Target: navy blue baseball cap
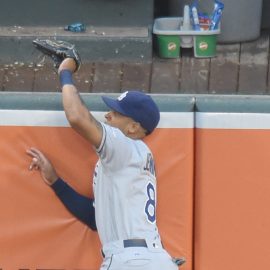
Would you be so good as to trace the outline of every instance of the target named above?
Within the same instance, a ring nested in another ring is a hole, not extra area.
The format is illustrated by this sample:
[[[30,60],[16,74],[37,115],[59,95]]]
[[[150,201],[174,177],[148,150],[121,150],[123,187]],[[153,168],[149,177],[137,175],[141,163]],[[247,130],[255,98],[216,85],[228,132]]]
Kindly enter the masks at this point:
[[[149,134],[155,129],[159,122],[160,118],[160,113],[158,108],[156,104],[150,96],[140,91],[131,90],[133,91],[127,91],[120,95],[117,99],[113,99],[105,96],[101,96],[106,105],[112,110],[120,113],[125,116],[132,118],[135,121],[141,124],[141,125],[147,132]]]

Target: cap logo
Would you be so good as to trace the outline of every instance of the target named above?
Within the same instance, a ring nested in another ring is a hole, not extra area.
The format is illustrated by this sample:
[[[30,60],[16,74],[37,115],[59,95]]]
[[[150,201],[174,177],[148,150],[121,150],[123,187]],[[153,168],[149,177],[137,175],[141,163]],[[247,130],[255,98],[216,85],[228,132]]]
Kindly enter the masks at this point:
[[[122,93],[117,99],[120,101],[125,98],[128,92],[127,90],[126,92]]]

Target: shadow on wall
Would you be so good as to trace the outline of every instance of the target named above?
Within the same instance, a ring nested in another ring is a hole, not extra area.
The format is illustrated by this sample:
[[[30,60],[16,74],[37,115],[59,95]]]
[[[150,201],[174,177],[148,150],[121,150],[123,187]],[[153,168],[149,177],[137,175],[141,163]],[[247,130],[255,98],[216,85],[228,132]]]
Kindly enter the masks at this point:
[[[160,17],[165,17],[169,16],[169,5],[170,1],[162,0],[155,0],[154,3],[154,16],[155,18]]]
[[[262,29],[266,29],[270,30],[270,18],[269,14],[270,10],[270,0],[263,0],[263,4],[262,17],[262,26],[261,24]]]

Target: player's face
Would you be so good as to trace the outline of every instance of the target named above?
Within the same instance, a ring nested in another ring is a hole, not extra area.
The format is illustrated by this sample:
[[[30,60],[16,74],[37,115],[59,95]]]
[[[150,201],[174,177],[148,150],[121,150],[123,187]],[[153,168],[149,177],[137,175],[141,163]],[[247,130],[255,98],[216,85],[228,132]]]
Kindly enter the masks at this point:
[[[106,123],[111,126],[118,128],[125,134],[126,134],[127,128],[130,123],[134,121],[132,119],[121,114],[117,112],[113,111],[109,111],[109,112],[105,114]]]

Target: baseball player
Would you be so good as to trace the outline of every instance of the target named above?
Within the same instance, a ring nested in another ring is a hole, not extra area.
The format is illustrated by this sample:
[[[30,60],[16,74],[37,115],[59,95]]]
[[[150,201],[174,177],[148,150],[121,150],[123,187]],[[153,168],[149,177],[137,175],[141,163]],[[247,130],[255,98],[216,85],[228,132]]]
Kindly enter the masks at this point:
[[[105,116],[105,123],[97,121],[89,111],[82,101],[72,79],[73,72],[77,69],[76,62],[71,58],[66,58],[60,65],[58,71],[62,88],[62,100],[66,116],[72,128],[89,142],[95,150],[99,158],[95,168],[93,181],[94,205],[90,198],[87,203],[83,204],[83,198],[79,198],[79,203],[78,207],[67,206],[68,197],[74,198],[75,194],[71,187],[67,187],[64,181],[60,179],[49,160],[37,149],[32,148],[27,151],[33,158],[29,169],[36,168],[40,169],[44,181],[56,190],[55,186],[59,185],[65,188],[69,195],[62,199],[70,211],[93,229],[97,228],[102,245],[103,262],[100,270],[126,270],[130,269],[147,270],[175,270],[179,267],[163,247],[156,223],[156,177],[154,160],[151,151],[142,140],[146,136],[154,131],[160,119],[159,109],[150,96],[138,91],[128,91],[122,94],[116,99],[101,97],[110,110]],[[81,202],[81,210],[76,209],[80,207]]]

